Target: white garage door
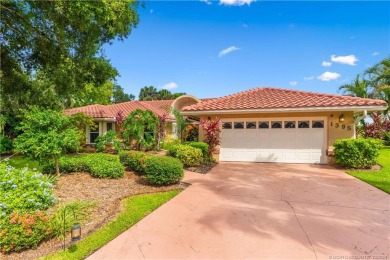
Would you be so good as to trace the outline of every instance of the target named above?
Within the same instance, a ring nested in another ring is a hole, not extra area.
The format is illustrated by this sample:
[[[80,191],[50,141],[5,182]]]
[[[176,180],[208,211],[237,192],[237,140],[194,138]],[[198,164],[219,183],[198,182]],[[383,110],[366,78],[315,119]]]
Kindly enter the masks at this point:
[[[301,163],[327,163],[327,158],[325,153],[326,125],[325,118],[317,118],[309,119],[305,118],[287,119],[283,118],[279,119],[235,119],[222,121],[220,161],[270,162]]]

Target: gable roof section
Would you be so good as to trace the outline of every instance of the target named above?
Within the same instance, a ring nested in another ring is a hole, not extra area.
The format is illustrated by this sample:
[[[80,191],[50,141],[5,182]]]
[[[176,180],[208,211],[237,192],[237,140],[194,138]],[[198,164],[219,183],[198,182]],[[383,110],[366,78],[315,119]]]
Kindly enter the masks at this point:
[[[114,119],[119,111],[123,112],[124,117],[126,117],[132,112],[137,109],[145,110],[149,110],[153,112],[157,116],[168,115],[167,119],[174,120],[174,117],[170,116],[170,111],[171,105],[174,100],[157,100],[153,101],[133,101],[125,102],[117,104],[109,105],[92,105],[75,108],[65,110],[65,114],[72,115],[81,112],[85,114],[89,115],[95,118],[110,118]]]
[[[262,87],[264,88],[257,88],[235,94],[203,101],[197,104],[185,107],[183,109],[184,114],[190,114],[190,112],[223,112],[246,111],[255,110],[259,112],[268,110],[271,111],[287,109],[294,110],[318,110],[321,108],[325,108],[330,110],[339,108],[374,107],[378,110],[383,110],[387,107],[387,103],[383,100],[379,100],[346,96],[326,94],[276,88]]]

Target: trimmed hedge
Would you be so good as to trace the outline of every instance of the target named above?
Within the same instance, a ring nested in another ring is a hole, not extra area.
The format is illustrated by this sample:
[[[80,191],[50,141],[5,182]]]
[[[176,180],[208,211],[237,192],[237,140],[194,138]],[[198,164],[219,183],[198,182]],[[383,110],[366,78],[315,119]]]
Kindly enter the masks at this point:
[[[200,149],[202,151],[203,157],[204,159],[208,158],[209,148],[207,143],[203,142],[191,142],[187,144],[189,145],[189,146]]]
[[[145,173],[145,164],[144,162],[147,157],[152,156],[152,155],[139,151],[124,151],[119,153],[120,162],[124,165],[128,167],[129,167],[129,169],[139,173]]]
[[[186,145],[181,145],[176,151],[176,158],[180,160],[185,166],[190,166],[188,167],[194,166],[198,166],[202,163],[203,159],[202,153],[201,149],[196,148]]]
[[[148,156],[145,160],[145,168],[146,178],[150,184],[155,185],[166,185],[173,184],[178,182],[182,179],[184,174],[183,165],[179,160],[171,157],[165,156]]]
[[[369,168],[375,164],[379,154],[379,150],[384,146],[380,140],[372,139],[364,139],[360,138],[358,139],[341,139],[337,140],[334,144],[334,155],[336,163],[342,167],[364,169]]]
[[[124,166],[120,162],[118,157],[114,155],[99,153],[95,154],[86,154],[75,156],[64,156],[59,159],[59,167],[61,173],[84,172],[89,172],[92,176],[100,178],[119,178],[124,176],[125,170]],[[50,174],[55,174],[55,169],[54,162],[50,162],[43,166],[43,173]]]

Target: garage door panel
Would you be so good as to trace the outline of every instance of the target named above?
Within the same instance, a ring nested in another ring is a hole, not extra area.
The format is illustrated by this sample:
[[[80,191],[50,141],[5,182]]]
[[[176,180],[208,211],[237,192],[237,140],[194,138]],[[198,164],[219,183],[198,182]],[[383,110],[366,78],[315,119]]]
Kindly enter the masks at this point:
[[[279,162],[302,163],[320,163],[326,160],[324,144],[325,144],[325,128],[320,128],[316,129],[310,128],[300,128],[286,128],[276,129],[270,128],[258,129],[222,129],[221,138],[222,138],[220,160],[223,161],[241,161],[264,162]],[[285,121],[295,121],[291,119],[276,119],[274,120],[283,122],[283,127]],[[241,122],[248,122],[244,119],[237,119]],[[265,120],[257,119],[257,121],[270,121],[269,119]],[[296,118],[295,122],[300,121]],[[255,122],[255,119],[250,122]]]

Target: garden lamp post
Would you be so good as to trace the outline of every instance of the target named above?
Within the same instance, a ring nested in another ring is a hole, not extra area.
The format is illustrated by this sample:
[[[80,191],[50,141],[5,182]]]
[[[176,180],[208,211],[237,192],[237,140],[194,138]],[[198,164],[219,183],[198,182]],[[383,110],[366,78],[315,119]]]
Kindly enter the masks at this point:
[[[80,240],[81,236],[81,228],[80,224],[76,223],[74,223],[71,230],[71,241],[74,242]],[[67,209],[71,209],[71,210],[73,213],[74,220],[76,220],[76,215],[74,209],[68,206],[65,206],[63,213],[63,236],[64,234],[63,243],[63,250],[65,250],[65,246],[66,242],[65,243],[66,231],[66,213]]]

